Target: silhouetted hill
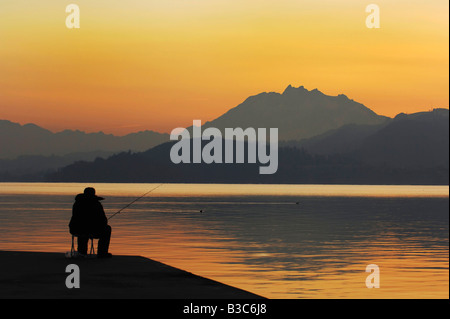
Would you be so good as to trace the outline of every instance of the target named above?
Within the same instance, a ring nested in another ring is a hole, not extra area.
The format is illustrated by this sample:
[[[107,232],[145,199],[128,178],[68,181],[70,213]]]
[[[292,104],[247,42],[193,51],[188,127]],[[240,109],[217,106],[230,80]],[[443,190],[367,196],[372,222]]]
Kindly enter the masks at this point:
[[[107,159],[98,159],[93,162],[77,162],[60,170],[56,173],[48,175],[48,181],[69,182],[168,182],[191,183],[291,183],[306,184],[310,183],[325,184],[436,184],[447,185],[449,181],[449,173],[448,164],[443,166],[440,157],[448,157],[448,144],[446,149],[442,149],[439,156],[432,156],[428,158],[427,165],[415,165],[422,162],[416,159],[422,156],[420,149],[413,155],[409,154],[409,160],[414,165],[389,165],[389,161],[382,162],[372,161],[371,155],[363,152],[371,148],[359,148],[355,151],[344,154],[320,155],[310,153],[304,149],[292,147],[280,147],[278,170],[274,175],[259,175],[259,164],[173,164],[170,159],[170,149],[175,142],[165,143],[145,152],[137,153],[123,153],[115,155]],[[383,133],[385,128],[387,132],[400,133],[408,139],[424,129],[420,123],[412,122],[407,124],[404,132],[398,129],[404,126],[403,120],[399,119],[392,123],[379,129],[369,136],[364,138],[364,146],[370,144],[375,145],[384,138],[391,138],[390,134]],[[392,149],[382,147],[375,150],[379,158],[385,158],[390,160]],[[432,134],[425,134],[423,139],[432,145],[436,134],[443,133],[439,130]],[[395,152],[400,153],[409,147],[409,142],[396,144],[400,147]],[[384,141],[388,146],[390,141]]]
[[[353,154],[354,157],[362,161],[371,165],[383,165],[393,167],[407,168],[438,167],[449,167],[449,110],[445,109],[436,109],[431,112],[423,112],[412,114],[400,114],[395,117],[393,121],[371,135],[367,136]]]
[[[0,120],[0,158],[7,158],[11,159],[23,155],[34,155],[49,156],[54,155],[58,156],[73,153],[80,153],[101,151],[108,152],[118,152],[128,150],[139,151],[143,151],[169,140],[169,135],[150,131],[144,131],[123,136],[115,136],[111,134],[105,134],[101,132],[95,133],[85,133],[80,131],[66,130],[61,132],[55,133],[40,127],[34,124],[28,124],[22,125],[5,120]]]
[[[92,161],[97,158],[107,158],[114,154],[113,152],[100,152],[75,153],[59,156],[54,155],[50,156],[32,155],[23,155],[13,159],[0,159],[0,181],[42,181],[45,175],[55,171],[59,168],[69,165],[77,161]]]
[[[348,98],[344,95],[330,96],[324,94],[316,89],[309,91],[303,87],[295,88],[289,85],[283,93],[262,93],[248,98],[241,104],[214,120],[203,125],[205,127],[215,127],[221,130],[228,127],[233,128],[238,127],[268,128],[272,127],[279,128],[279,141],[299,140],[312,137],[343,126],[347,124],[360,124],[377,125],[386,122],[389,118],[378,115],[367,107]]]
[[[302,148],[313,154],[325,155],[336,154],[345,154],[356,150],[363,143],[364,139],[373,134],[389,123],[387,120],[385,123],[376,125],[368,125],[348,124],[338,128],[308,139],[303,139],[299,141],[288,141],[280,143],[283,146],[288,146]]]
[[[338,154],[354,158],[371,165],[385,165],[391,167],[435,167],[440,166],[449,168],[449,109],[436,109],[430,112],[422,112],[411,114],[400,114],[388,122],[378,125],[358,125],[350,124],[315,137],[298,141],[290,141],[282,145],[303,148],[312,154],[327,155]]]

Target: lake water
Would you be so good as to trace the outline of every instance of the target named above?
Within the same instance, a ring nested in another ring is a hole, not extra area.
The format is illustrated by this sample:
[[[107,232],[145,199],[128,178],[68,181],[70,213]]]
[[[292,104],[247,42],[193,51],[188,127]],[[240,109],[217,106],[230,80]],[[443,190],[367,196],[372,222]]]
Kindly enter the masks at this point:
[[[110,220],[113,231],[110,250],[113,254],[140,255],[237,287],[271,298],[449,298],[449,186],[252,185],[164,184]],[[152,184],[4,183],[0,183],[0,250],[47,251],[63,253],[70,250],[71,240],[68,228],[74,196],[88,186],[96,187],[98,195],[106,197],[103,203],[107,216],[112,215],[131,201],[159,184]],[[380,269],[380,289],[367,289],[365,267],[375,263]]]

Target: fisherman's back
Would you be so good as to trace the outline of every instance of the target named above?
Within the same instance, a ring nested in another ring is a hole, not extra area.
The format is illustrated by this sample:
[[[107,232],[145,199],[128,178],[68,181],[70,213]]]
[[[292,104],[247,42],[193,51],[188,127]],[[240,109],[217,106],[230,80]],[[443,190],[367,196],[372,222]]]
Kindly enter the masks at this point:
[[[90,238],[99,238],[98,245],[97,256],[100,258],[110,258],[112,255],[108,252],[112,228],[108,225],[108,221],[102,205],[99,201],[105,199],[95,195],[95,189],[91,187],[87,187],[82,194],[78,194],[75,198],[75,202],[72,209],[72,216],[68,226],[71,234],[77,237],[78,245],[78,252],[83,255],[87,255],[87,245]]]
[[[93,234],[97,233],[102,232],[107,225],[107,219],[102,205],[97,198],[90,197],[83,194],[78,194],[75,199],[75,203],[73,205],[72,213],[72,217],[69,224],[70,234]]]

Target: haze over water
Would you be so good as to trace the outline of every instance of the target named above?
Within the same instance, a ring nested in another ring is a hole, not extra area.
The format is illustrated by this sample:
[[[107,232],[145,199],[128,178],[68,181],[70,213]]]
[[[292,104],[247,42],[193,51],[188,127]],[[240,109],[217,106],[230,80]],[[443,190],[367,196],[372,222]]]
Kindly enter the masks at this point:
[[[164,184],[110,220],[113,231],[110,250],[113,254],[140,255],[271,298],[449,298],[449,219],[449,186],[376,186],[346,185],[230,185],[208,184]],[[96,187],[98,195],[106,198],[103,204],[108,217],[159,184],[146,184],[2,183],[0,190],[0,250],[48,251],[63,252],[70,250],[71,239],[68,228],[74,196],[88,186]],[[365,281],[369,274],[364,271],[369,264],[377,264],[380,269],[380,289],[366,289]]]

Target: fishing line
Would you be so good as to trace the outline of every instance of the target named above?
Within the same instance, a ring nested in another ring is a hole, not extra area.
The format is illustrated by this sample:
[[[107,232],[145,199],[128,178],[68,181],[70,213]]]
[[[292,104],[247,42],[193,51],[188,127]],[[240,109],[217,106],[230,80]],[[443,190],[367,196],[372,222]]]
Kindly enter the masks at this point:
[[[134,203],[140,199],[144,197],[148,194],[152,192],[163,185],[163,183],[153,188],[141,196],[137,198],[122,208],[114,214],[107,219],[109,220],[115,216],[120,213],[125,209],[130,206]]]

